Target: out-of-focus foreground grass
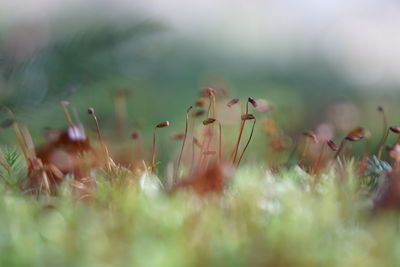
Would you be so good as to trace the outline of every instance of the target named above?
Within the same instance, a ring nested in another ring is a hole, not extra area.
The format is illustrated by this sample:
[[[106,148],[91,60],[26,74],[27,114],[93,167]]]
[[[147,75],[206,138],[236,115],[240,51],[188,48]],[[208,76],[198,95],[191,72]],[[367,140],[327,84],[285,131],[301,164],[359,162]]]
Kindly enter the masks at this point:
[[[33,196],[23,195],[18,191],[8,190],[1,194],[0,209],[0,266],[394,266],[400,263],[398,220],[398,215],[371,216],[371,200],[365,196],[363,188],[357,189],[358,182],[349,169],[348,180],[340,180],[338,175],[332,170],[323,174],[317,188],[312,188],[312,177],[297,168],[277,174],[266,173],[263,167],[247,167],[241,169],[230,183],[225,193],[220,196],[209,195],[201,200],[186,190],[169,195],[162,191],[155,177],[147,176],[134,179],[130,177],[114,177],[114,180],[104,179],[100,172],[96,177],[96,196],[89,202],[77,201],[73,195],[68,180],[63,184],[60,196],[49,199],[42,197],[38,200]]]

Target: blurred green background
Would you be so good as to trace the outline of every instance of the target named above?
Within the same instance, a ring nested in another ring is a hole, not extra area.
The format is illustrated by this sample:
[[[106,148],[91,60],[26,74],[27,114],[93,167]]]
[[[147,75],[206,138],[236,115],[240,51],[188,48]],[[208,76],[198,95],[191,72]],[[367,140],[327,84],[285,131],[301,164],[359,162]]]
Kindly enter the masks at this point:
[[[317,1],[256,1],[250,4],[245,1],[206,1],[202,3],[175,1],[88,1],[84,3],[40,0],[34,4],[17,1],[0,3],[0,103],[13,109],[21,121],[27,125],[38,143],[45,128],[65,128],[66,122],[58,103],[63,99],[71,99],[81,114],[82,121],[87,125],[92,125],[85,113],[88,106],[95,107],[104,132],[116,131],[113,97],[120,90],[126,91],[128,116],[125,136],[128,141],[130,131],[139,127],[149,142],[152,128],[159,121],[170,120],[172,125],[160,138],[166,140],[171,132],[181,132],[184,126],[184,110],[197,99],[200,89],[207,87],[228,90],[230,96],[245,99],[249,96],[268,99],[274,105],[279,123],[288,135],[294,137],[303,129],[314,129],[319,123],[330,122],[339,136],[352,127],[364,125],[374,134],[380,135],[381,124],[376,109],[379,104],[386,108],[391,125],[399,123],[396,117],[398,109],[399,56],[395,53],[399,43],[396,30],[400,20],[393,10],[400,5],[393,1],[384,1],[380,4],[370,1],[337,4],[334,0],[322,4]],[[14,139],[10,131],[1,131],[0,143],[8,143]],[[265,142],[261,134],[256,134],[256,142]]]

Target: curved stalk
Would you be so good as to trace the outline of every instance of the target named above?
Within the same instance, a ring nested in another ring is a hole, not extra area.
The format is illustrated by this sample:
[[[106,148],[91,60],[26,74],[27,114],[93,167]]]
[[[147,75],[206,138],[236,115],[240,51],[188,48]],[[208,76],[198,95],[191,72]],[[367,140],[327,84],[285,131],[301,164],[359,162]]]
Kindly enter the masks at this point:
[[[4,107],[4,108],[8,114],[8,115],[12,121],[12,126],[14,131],[17,138],[18,143],[22,152],[28,167],[30,165],[28,148],[27,147],[19,126],[17,122],[16,121],[14,114],[8,107]]]
[[[234,164],[236,160],[237,155],[240,143],[242,137],[243,131],[245,124],[245,120],[241,120],[240,130],[239,132],[239,136],[236,143],[232,158],[232,164]]]
[[[103,154],[107,170],[110,171],[111,171],[111,169],[109,153],[101,134],[99,125],[98,120],[94,112],[94,109],[92,108],[91,107],[88,111],[89,113],[92,117],[95,123],[97,133],[99,142],[102,148],[103,152]]]
[[[155,167],[155,163],[156,151],[156,133],[157,127],[154,128],[153,136],[152,153],[152,158],[151,171],[153,172]]]
[[[187,137],[188,130],[189,114],[189,113],[192,108],[192,106],[191,106],[187,109],[186,114],[185,126],[184,137],[182,143],[178,160],[176,171],[176,175],[177,175],[180,167],[181,160],[183,153]]]
[[[309,144],[309,140],[310,139],[306,138],[304,146],[299,160],[297,164],[298,165],[300,166],[304,160],[307,152],[308,150]]]
[[[347,139],[343,139],[341,142],[341,143],[338,150],[337,151],[334,156],[334,159],[337,159],[339,155],[343,149],[347,141]]]
[[[391,130],[387,129],[385,134],[383,136],[381,140],[379,145],[378,156],[377,155],[378,160],[380,160],[383,152],[384,144],[385,144],[389,134],[389,131]]]
[[[319,174],[319,171],[321,167],[321,163],[324,155],[325,147],[326,143],[324,141],[321,147],[319,155],[314,167],[314,172],[315,174]]]
[[[254,120],[250,135],[248,140],[240,156],[238,161],[237,166],[238,167],[247,149],[249,145],[253,135],[256,122],[256,118],[254,118]]]
[[[68,123],[70,127],[74,127],[74,124],[71,117],[69,112],[66,106],[69,102],[65,101],[60,101],[60,104],[62,108]]]

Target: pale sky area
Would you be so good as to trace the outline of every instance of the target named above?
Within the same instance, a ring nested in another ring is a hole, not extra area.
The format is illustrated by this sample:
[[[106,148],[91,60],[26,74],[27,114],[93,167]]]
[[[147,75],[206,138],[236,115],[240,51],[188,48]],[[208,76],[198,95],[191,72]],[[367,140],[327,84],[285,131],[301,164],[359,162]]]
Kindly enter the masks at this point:
[[[155,19],[163,22],[179,35],[201,41],[204,45],[227,51],[255,56],[263,54],[272,55],[288,62],[299,54],[306,54],[320,53],[331,64],[340,69],[355,82],[366,87],[372,87],[376,84],[400,84],[400,54],[397,50],[400,46],[400,2],[387,0],[227,0],[204,0],[200,1],[166,0],[101,0],[70,0],[66,1],[56,0],[2,0],[0,4],[0,22],[8,25],[25,20],[40,20],[44,24],[69,8],[76,7],[83,13],[115,17],[124,15]]]

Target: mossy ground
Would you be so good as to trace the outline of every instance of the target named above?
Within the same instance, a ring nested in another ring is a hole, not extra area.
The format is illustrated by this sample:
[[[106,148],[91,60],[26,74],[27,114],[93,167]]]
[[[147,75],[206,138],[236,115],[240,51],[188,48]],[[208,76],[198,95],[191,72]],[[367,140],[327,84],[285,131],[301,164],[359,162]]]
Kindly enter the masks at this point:
[[[269,173],[264,167],[242,166],[232,179],[223,195],[209,195],[201,198],[188,191],[181,190],[173,194],[166,194],[154,177],[125,177],[123,181],[116,182],[104,177],[99,173],[96,177],[96,192],[90,201],[78,201],[67,181],[61,186],[60,194],[55,197],[35,196],[11,189],[3,185],[0,204],[0,266],[7,266],[311,266],[395,266],[400,264],[400,248],[399,217],[393,214],[379,215],[372,213],[372,199],[361,186],[349,167],[347,179],[340,179],[334,169],[325,172],[320,178],[318,185],[314,187],[314,178],[297,168],[275,174]]]

